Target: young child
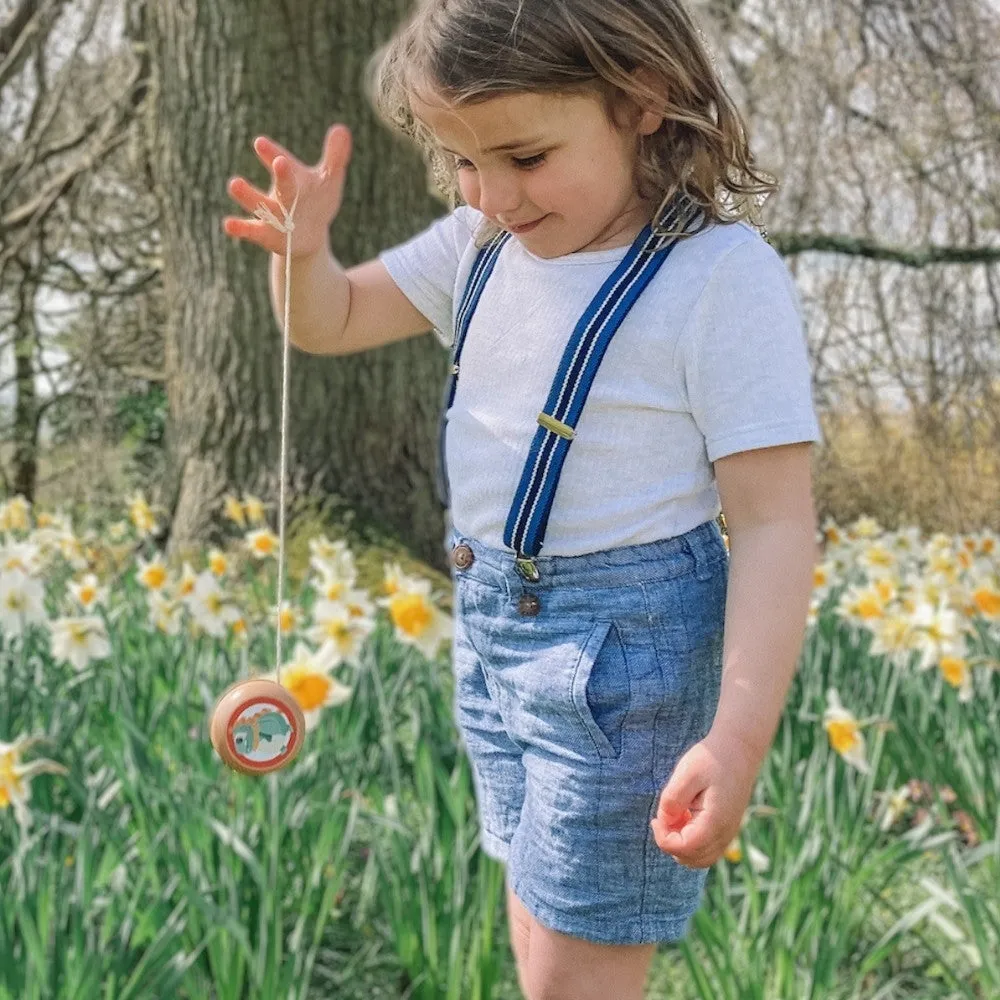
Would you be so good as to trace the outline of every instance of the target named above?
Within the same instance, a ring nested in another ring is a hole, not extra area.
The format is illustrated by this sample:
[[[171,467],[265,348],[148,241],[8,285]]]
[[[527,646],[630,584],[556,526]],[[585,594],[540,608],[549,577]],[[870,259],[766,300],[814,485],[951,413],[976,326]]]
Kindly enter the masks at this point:
[[[328,228],[338,212],[351,147],[347,128],[331,127],[320,163],[310,168],[272,140],[258,137],[254,148],[273,178],[268,194],[240,177],[230,181],[230,195],[248,213],[263,203],[279,217],[296,196],[290,315],[293,343],[308,354],[348,354],[434,330],[451,352],[443,439],[455,599],[455,720],[473,767],[483,850],[506,865],[509,928],[522,988],[530,1000],[640,1000],[655,944],[682,939],[701,900],[707,871],[737,834],[801,650],[818,545],[810,476],[810,442],[821,440],[797,295],[787,268],[755,227],[757,200],[777,186],[755,169],[743,126],[690,18],[677,0],[425,0],[374,63],[375,101],[384,117],[418,142],[455,208],[423,233],[346,273],[329,253]],[[283,318],[285,236],[261,220],[226,218],[225,232],[270,250],[273,308]],[[729,550],[715,519],[725,511]]]

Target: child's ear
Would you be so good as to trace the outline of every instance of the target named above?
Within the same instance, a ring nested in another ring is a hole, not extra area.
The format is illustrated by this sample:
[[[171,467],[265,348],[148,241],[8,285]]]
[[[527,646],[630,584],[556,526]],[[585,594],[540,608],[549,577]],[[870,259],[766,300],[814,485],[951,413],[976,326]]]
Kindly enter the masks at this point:
[[[665,118],[662,109],[666,102],[666,90],[663,80],[647,69],[643,67],[633,71],[632,76],[641,89],[647,91],[650,97],[648,101],[640,102],[641,114],[636,127],[641,135],[649,135],[657,131],[663,123]]]

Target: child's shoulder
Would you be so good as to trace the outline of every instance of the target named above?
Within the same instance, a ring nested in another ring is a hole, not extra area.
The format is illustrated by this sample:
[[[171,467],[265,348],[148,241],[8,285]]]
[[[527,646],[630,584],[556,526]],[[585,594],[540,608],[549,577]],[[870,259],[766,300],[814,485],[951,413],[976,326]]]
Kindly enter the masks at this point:
[[[689,250],[708,271],[714,270],[717,265],[735,255],[739,261],[750,263],[770,260],[779,256],[772,246],[754,226],[743,220],[732,222],[714,222],[702,231],[682,242],[690,244]]]
[[[733,222],[713,223],[700,232],[682,241],[673,251],[676,256],[675,267],[682,272],[685,285],[693,290],[714,288],[726,294],[740,293],[748,289],[774,288],[787,284],[791,279],[783,258],[753,225],[743,220]]]

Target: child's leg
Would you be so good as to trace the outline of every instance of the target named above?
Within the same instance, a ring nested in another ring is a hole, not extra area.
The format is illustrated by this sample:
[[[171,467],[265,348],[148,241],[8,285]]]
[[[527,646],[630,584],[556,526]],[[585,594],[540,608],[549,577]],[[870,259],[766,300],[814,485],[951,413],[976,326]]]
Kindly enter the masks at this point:
[[[539,923],[520,902],[507,883],[507,902],[512,944],[517,961],[519,984],[527,1000],[643,1000],[649,967],[656,948],[655,944],[633,945],[612,945],[594,942],[562,934]]]
[[[530,1000],[527,987],[527,974],[529,966],[529,943],[532,918],[530,914],[513,892],[508,881],[507,886],[507,911],[511,945],[516,961],[518,980],[519,985],[524,996]]]

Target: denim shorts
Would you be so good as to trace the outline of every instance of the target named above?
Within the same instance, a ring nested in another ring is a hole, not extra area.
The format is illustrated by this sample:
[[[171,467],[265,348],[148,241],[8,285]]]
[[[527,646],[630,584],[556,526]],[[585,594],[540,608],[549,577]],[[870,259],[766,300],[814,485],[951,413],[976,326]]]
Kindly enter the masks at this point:
[[[472,766],[483,852],[505,864],[511,889],[539,922],[562,933],[597,942],[632,944],[676,941],[684,937],[702,896],[708,870],[686,868],[658,848],[650,826],[661,792],[683,753],[706,735],[714,719],[720,692],[729,555],[715,520],[673,538],[577,556],[537,557],[540,581],[529,584],[516,572],[511,551],[488,547],[449,528],[447,536],[455,588],[453,657],[455,717],[460,740]]]

